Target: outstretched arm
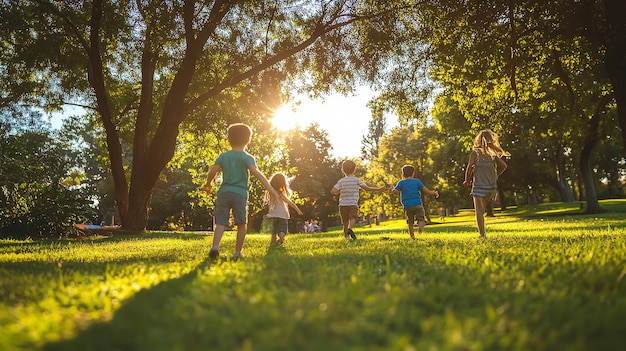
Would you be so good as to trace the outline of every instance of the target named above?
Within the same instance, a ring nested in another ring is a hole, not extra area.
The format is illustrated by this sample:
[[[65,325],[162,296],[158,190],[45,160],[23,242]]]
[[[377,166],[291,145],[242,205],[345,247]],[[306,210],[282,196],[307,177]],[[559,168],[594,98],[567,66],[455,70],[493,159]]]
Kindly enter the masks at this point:
[[[204,191],[208,194],[210,194],[212,190],[211,182],[213,181],[217,173],[221,170],[221,166],[220,166],[216,164],[212,166],[209,170],[207,174],[207,179],[205,183],[200,189]]]
[[[367,191],[375,192],[382,192],[388,189],[387,186],[375,187],[371,187],[367,185],[363,186],[361,186],[361,188]]]
[[[283,194],[280,194],[282,200],[295,210],[299,215],[300,215],[304,214],[302,212],[296,204],[291,201],[288,197]]]
[[[280,197],[278,193],[276,191],[271,185],[265,176],[257,167],[253,165],[254,166],[248,166],[248,168],[251,174],[257,178],[274,198],[278,198]]]
[[[439,197],[439,192],[436,190],[431,190],[426,187],[423,187],[421,190],[429,194],[430,195],[437,197]]]

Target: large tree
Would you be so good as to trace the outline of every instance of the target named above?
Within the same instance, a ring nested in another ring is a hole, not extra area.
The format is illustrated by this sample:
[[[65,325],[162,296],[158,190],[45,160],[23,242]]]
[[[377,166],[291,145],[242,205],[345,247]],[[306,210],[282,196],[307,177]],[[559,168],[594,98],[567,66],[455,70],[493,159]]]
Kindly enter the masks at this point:
[[[358,55],[360,38],[346,30],[353,25],[380,16],[394,16],[395,9],[385,1],[239,1],[233,0],[195,1],[71,0],[2,1],[0,17],[2,36],[2,108],[17,102],[41,106],[51,111],[69,103],[81,105],[94,111],[105,135],[111,176],[115,186],[115,198],[123,228],[142,231],[146,226],[151,195],[160,174],[174,155],[182,123],[191,120],[221,129],[228,123],[242,120],[241,116],[221,115],[224,106],[244,95],[254,95],[258,105],[275,103],[277,97],[269,92],[275,91],[276,83],[299,74],[316,91],[328,91],[335,82],[343,82],[339,89],[348,90],[360,71],[374,72],[379,65],[366,63],[380,59],[373,54]],[[363,34],[367,25],[357,30]]]
[[[548,2],[532,0],[497,1],[493,0],[441,0],[424,4],[413,18],[402,23],[412,31],[413,36],[398,44],[399,57],[392,62],[388,91],[398,102],[412,101],[415,106],[420,106],[423,90],[419,90],[420,69],[429,71],[442,89],[433,91],[447,95],[468,121],[472,122],[470,134],[480,129],[489,127],[497,131],[511,142],[527,142],[540,152],[548,155],[545,160],[552,163],[564,198],[570,198],[563,174],[562,156],[573,149],[580,158],[578,167],[586,188],[587,212],[600,211],[593,187],[593,174],[589,169],[590,154],[603,135],[598,135],[597,119],[605,118],[613,98],[622,109],[618,94],[626,78],[622,71],[623,49],[618,44],[623,42],[623,20],[606,11],[611,3],[618,10],[623,7],[610,0],[597,0],[579,1],[557,0]],[[386,26],[385,31],[394,31],[393,26]],[[517,137],[531,137],[525,141]],[[554,183],[553,177],[546,182]]]

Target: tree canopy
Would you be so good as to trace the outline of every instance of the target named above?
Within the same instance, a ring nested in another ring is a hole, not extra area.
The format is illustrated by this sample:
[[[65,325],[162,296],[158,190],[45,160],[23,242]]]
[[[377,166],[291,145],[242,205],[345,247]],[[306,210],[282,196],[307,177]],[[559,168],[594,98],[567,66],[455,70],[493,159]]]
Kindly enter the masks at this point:
[[[58,1],[34,0],[3,2],[1,16],[3,36],[3,91],[12,92],[3,96],[3,105],[22,103],[53,109],[69,103],[83,106],[93,111],[103,129],[111,175],[115,186],[115,197],[123,228],[140,230],[146,227],[149,201],[160,174],[174,155],[181,129],[188,123],[197,124],[197,131],[212,132],[219,136],[227,124],[235,121],[253,124],[263,120],[280,99],[278,85],[289,77],[300,77],[317,93],[332,89],[348,90],[360,72],[376,70],[375,57],[363,57],[359,49],[365,38],[356,35],[366,29],[347,29],[371,18],[396,15],[396,9],[406,5],[401,2],[390,7],[386,1],[327,1],[313,2],[291,1],[130,1]]]
[[[491,0],[385,1],[341,0],[219,1],[94,1],[12,0],[0,4],[0,61],[0,110],[25,118],[30,107],[52,112],[70,104],[86,108],[82,127],[90,147],[107,149],[94,163],[108,167],[107,174],[92,169],[101,186],[113,187],[113,198],[124,229],[145,230],[152,199],[186,214],[191,209],[172,205],[172,197],[154,191],[160,186],[178,184],[202,177],[198,169],[184,175],[176,168],[201,169],[227,147],[224,137],[227,124],[240,121],[252,125],[257,133],[250,149],[259,151],[265,170],[296,167],[297,158],[307,156],[297,143],[315,144],[310,151],[325,165],[333,162],[322,154],[328,149],[318,131],[306,129],[281,144],[269,125],[272,112],[295,91],[317,96],[332,92],[350,92],[358,81],[374,86],[380,94],[370,105],[373,117],[363,147],[363,156],[381,166],[371,172],[373,179],[387,182],[400,157],[429,173],[444,186],[458,191],[457,174],[463,167],[462,155],[469,150],[474,132],[489,127],[496,131],[518,160],[503,177],[517,177],[502,189],[515,193],[552,187],[559,189],[561,199],[573,200],[576,187],[591,211],[600,211],[597,199],[598,171],[617,189],[619,171],[606,160],[623,160],[626,129],[626,26],[623,0],[550,1],[515,0],[506,2]],[[383,115],[392,111],[402,126],[386,137]],[[601,160],[593,157],[597,146],[611,151]],[[302,191],[313,193],[314,185],[302,183]],[[190,186],[184,191],[206,203]],[[303,162],[297,164],[299,174],[308,173]],[[159,209],[159,216],[168,218],[173,215]],[[261,210],[262,204],[252,203],[254,210]],[[432,166],[437,162],[450,168]],[[620,125],[621,137],[614,131]]]

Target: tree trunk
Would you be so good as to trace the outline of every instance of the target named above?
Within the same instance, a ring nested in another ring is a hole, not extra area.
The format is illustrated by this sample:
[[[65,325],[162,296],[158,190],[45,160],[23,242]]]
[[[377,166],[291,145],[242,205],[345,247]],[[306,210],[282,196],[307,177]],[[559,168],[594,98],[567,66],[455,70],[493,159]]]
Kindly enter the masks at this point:
[[[590,214],[599,213],[603,212],[599,204],[595,188],[592,169],[590,162],[590,159],[592,150],[595,146],[595,144],[586,142],[581,153],[580,163],[581,171],[581,177],[584,185],[585,193],[585,199],[587,206],[585,213]]]
[[[622,0],[605,0],[604,3],[606,20],[608,27],[608,31],[606,39],[606,51],[605,58],[607,73],[613,87],[615,97],[617,104],[618,116],[619,124],[621,129],[623,144],[623,150],[626,154],[626,14],[626,1]]]
[[[556,151],[556,174],[561,194],[562,201],[567,202],[574,202],[574,197],[571,190],[566,178],[566,172],[565,161],[562,148],[558,147]]]
[[[147,189],[145,188],[137,190],[137,186],[131,186],[130,193],[129,206],[126,221],[122,223],[122,227],[127,230],[134,231],[144,231],[146,227],[148,218],[148,210],[152,192],[151,189]]]
[[[580,157],[580,163],[581,175],[585,191],[585,199],[587,206],[585,213],[590,214],[599,213],[603,212],[599,204],[596,191],[593,177],[593,173],[591,165],[591,154],[594,148],[598,143],[600,139],[598,133],[600,118],[604,111],[610,99],[609,95],[604,95],[601,99],[593,115],[589,121],[589,128],[585,137]]]

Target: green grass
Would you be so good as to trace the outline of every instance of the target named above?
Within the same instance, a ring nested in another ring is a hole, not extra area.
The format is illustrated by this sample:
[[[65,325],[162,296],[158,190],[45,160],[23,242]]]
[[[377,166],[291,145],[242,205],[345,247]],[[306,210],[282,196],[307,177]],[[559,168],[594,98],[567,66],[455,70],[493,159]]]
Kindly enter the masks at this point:
[[[429,225],[417,241],[410,241],[402,220],[388,221],[377,227],[357,229],[358,241],[344,241],[338,231],[321,234],[289,235],[283,247],[270,247],[267,234],[252,234],[246,238],[245,260],[211,262],[206,259],[212,236],[199,233],[153,233],[143,236],[36,242],[28,241],[0,241],[0,350],[426,350],[584,350],[621,349],[626,343],[626,201],[602,201],[607,212],[600,215],[581,215],[577,205],[551,204],[507,210],[486,220],[488,240],[478,240],[472,213],[468,210],[439,224]],[[222,255],[232,255],[235,234],[228,232],[222,242]]]

